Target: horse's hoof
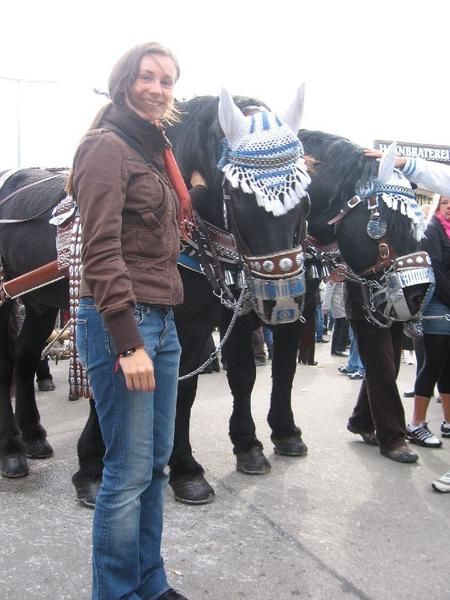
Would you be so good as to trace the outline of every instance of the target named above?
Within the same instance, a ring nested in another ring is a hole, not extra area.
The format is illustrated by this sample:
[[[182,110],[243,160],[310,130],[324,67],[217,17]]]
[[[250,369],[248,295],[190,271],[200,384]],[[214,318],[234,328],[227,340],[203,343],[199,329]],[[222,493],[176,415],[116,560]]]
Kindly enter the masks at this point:
[[[260,446],[255,446],[244,452],[236,453],[236,470],[251,475],[262,475],[266,474],[271,470],[271,466],[264,454]]]
[[[182,503],[194,505],[199,505],[213,502],[215,495],[215,491],[207,481],[202,473],[191,473],[173,477],[168,481],[173,491],[175,499],[176,500]]]
[[[32,459],[45,459],[51,457],[53,454],[53,450],[46,438],[36,439],[37,440],[24,441],[25,451],[26,457]]]
[[[9,454],[11,455],[1,456],[0,460],[1,476],[9,478],[18,478],[27,476],[29,473],[29,468],[28,463],[24,454]]]
[[[76,501],[86,507],[91,508],[95,508],[97,494],[101,483],[101,479],[93,479],[81,478],[75,474],[72,478],[72,482],[75,488],[76,492]]]
[[[45,378],[47,379],[38,380],[37,383],[38,390],[42,392],[53,391],[57,388],[56,387],[54,383],[52,378]]]
[[[274,453],[278,455],[287,456],[299,457],[307,455],[308,449],[306,445],[299,434],[294,434],[294,435],[283,437],[285,438],[276,438],[272,437],[272,441],[274,445]]]

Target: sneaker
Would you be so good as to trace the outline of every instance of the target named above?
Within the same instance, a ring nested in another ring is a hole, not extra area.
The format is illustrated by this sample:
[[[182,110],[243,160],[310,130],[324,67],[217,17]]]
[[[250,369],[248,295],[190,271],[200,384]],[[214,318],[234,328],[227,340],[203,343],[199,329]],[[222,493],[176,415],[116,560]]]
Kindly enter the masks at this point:
[[[441,436],[445,438],[450,438],[450,423],[446,421],[443,421],[441,425]]]
[[[449,471],[443,475],[438,479],[433,481],[432,483],[432,487],[437,491],[442,492],[450,492],[450,471]]]
[[[407,433],[406,438],[410,441],[421,446],[434,448],[442,446],[442,442],[429,430],[427,422],[423,422],[420,426],[416,426],[409,424],[407,426]]]
[[[350,373],[349,372],[348,377],[353,380],[359,380],[364,379],[364,374],[359,371],[354,371],[356,372]]]
[[[344,367],[338,367],[337,369],[340,373],[345,375],[349,375],[354,373],[354,371],[349,371],[347,367],[343,366]]]

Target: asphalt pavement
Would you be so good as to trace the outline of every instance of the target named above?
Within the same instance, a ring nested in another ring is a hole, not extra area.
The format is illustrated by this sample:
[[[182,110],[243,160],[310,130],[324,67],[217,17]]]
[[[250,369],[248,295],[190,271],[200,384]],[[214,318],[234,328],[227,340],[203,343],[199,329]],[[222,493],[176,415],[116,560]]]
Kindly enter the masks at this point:
[[[347,431],[345,426],[361,383],[336,372],[347,360],[330,355],[329,343],[317,347],[318,366],[299,366],[293,387],[293,408],[310,453],[304,459],[274,456],[266,421],[271,381],[270,362],[258,368],[252,406],[257,430],[273,469],[266,476],[248,476],[237,472],[227,433],[231,399],[224,372],[202,375],[192,418],[192,441],[197,459],[205,466],[207,478],[217,491],[214,504],[192,507],[176,503],[169,488],[167,492],[164,552],[169,581],[191,600],[342,600],[445,600],[450,598],[449,544],[450,536],[450,495],[433,492],[430,481],[450,468],[450,439],[439,449],[416,448],[421,458],[415,465],[394,463]],[[55,452],[51,459],[31,462],[30,476],[16,480],[0,479],[0,600],[88,600],[90,596],[90,555],[92,511],[77,505],[70,477],[77,467],[76,442],[86,420],[88,406],[85,400],[70,402],[67,398],[67,360],[51,366],[57,388],[54,392],[38,393],[42,421]],[[400,391],[413,388],[415,367],[403,362],[399,379]],[[429,427],[438,434],[441,420],[441,406],[432,400],[429,412]],[[411,415],[412,399],[405,399],[406,416]]]

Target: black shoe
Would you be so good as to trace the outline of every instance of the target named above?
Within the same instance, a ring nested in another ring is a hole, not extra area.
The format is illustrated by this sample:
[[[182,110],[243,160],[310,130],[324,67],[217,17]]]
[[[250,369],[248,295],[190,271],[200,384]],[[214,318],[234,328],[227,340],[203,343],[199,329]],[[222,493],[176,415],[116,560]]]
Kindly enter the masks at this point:
[[[187,600],[187,598],[183,595],[172,588],[169,589],[169,590],[162,595],[158,597],[158,600]]]
[[[316,343],[329,343],[329,340],[323,339],[324,338],[316,340]]]
[[[54,391],[56,388],[52,378],[45,378],[47,379],[37,380],[37,384],[38,390],[43,392],[50,391]]]
[[[256,367],[261,366],[267,365],[266,364],[266,359],[264,358],[256,358],[254,359],[255,365]]]
[[[381,454],[395,461],[405,463],[415,463],[419,458],[417,454],[405,443],[391,450],[383,451],[382,450]]]
[[[263,475],[268,473],[271,469],[270,463],[264,455],[261,446],[255,446],[246,451],[238,453],[236,453],[236,469],[243,473],[253,475]]]
[[[356,435],[360,435],[365,443],[369,445],[375,446],[379,444],[377,440],[375,431],[369,432],[363,432],[356,430],[349,422],[347,425],[347,430]]]
[[[415,393],[413,389],[412,391],[408,391],[403,393],[403,397],[408,398],[413,398],[415,395]]]
[[[331,352],[332,355],[343,357],[347,357],[349,356],[349,352],[345,351],[342,351],[336,350]]]

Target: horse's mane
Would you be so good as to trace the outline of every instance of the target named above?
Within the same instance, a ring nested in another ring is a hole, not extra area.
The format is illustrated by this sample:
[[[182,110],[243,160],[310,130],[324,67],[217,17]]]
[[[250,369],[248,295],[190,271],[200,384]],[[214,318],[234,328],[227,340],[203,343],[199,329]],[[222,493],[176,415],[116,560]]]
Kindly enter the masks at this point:
[[[305,155],[309,155],[310,172],[312,180],[309,191],[312,200],[309,224],[310,233],[324,243],[330,242],[333,237],[333,229],[327,225],[328,220],[336,216],[347,201],[355,195],[355,187],[358,182],[365,182],[372,176],[378,174],[378,163],[375,159],[366,156],[362,147],[343,137],[320,131],[301,130],[298,135],[305,149]],[[397,240],[406,241],[411,237],[411,224],[408,218],[401,215],[400,211],[395,211],[390,209],[382,203],[380,210],[388,225],[389,238],[395,246]]]
[[[359,180],[364,181],[377,172],[377,164],[375,160],[365,156],[363,148],[355,144],[348,139],[337,135],[318,131],[301,130],[299,135],[305,150],[305,154],[313,158],[313,164],[312,169],[314,177],[314,183],[318,183],[328,189],[334,190],[334,194],[328,197],[328,206],[341,209],[341,200],[349,200],[354,194],[356,185]]]
[[[187,101],[177,102],[176,107],[181,114],[181,122],[170,128],[167,132],[175,148],[176,159],[187,182],[193,171],[199,171],[205,179],[212,196],[216,197],[221,194],[221,175],[217,167],[220,151],[220,145],[224,135],[221,129],[218,118],[218,104],[219,100],[217,96],[199,96]],[[233,96],[234,101],[241,110],[248,106],[267,106],[262,102],[254,98],[239,96]]]

